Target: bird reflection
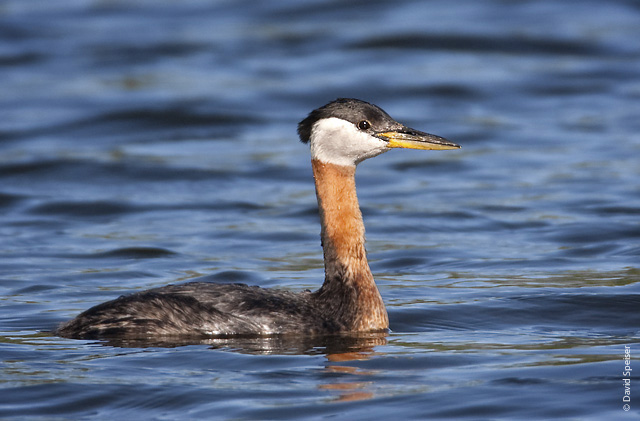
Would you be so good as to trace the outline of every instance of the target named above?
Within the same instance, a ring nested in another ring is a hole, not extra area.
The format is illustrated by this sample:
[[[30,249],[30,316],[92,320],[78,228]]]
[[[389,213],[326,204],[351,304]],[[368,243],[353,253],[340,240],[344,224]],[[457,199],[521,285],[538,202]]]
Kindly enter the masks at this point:
[[[244,354],[265,355],[326,355],[328,360],[332,362],[339,362],[368,359],[374,352],[374,347],[387,344],[388,332],[366,332],[362,333],[301,337],[290,335],[236,336],[207,338],[197,337],[192,338],[186,337],[161,337],[157,339],[151,338],[114,338],[97,341],[101,345],[125,348],[144,348],[157,347],[172,348],[190,345],[208,345],[212,349],[236,352]]]

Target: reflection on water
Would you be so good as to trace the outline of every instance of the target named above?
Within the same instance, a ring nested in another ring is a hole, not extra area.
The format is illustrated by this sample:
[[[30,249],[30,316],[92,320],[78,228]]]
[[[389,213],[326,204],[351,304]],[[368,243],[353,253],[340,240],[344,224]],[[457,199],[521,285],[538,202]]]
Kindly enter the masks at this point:
[[[358,359],[362,356],[366,356],[373,352],[375,346],[386,345],[387,332],[347,334],[324,336],[269,335],[261,336],[237,336],[205,338],[164,337],[156,339],[152,338],[136,339],[105,339],[94,343],[99,345],[126,348],[176,347],[192,345],[207,345],[212,349],[249,354],[264,355],[278,354],[289,355],[326,355],[329,361],[346,361]]]

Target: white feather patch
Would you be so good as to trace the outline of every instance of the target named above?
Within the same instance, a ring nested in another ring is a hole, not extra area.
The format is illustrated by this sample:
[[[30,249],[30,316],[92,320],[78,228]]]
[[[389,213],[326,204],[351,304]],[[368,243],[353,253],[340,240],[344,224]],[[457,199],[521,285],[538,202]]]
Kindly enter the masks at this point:
[[[342,119],[332,117],[319,120],[314,124],[311,135],[310,141],[312,158],[316,159],[322,162],[345,166],[354,166],[366,159],[376,156],[389,150],[384,141],[357,129],[354,124]]]

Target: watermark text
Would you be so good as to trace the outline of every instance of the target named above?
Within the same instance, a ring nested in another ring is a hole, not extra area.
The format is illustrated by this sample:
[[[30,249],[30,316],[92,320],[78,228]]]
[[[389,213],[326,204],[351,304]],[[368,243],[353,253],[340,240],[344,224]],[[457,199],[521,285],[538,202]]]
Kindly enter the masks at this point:
[[[623,390],[623,395],[622,399],[623,403],[623,411],[630,411],[631,397],[631,379],[632,375],[631,360],[631,350],[630,346],[625,346],[624,353],[624,371],[622,372]]]

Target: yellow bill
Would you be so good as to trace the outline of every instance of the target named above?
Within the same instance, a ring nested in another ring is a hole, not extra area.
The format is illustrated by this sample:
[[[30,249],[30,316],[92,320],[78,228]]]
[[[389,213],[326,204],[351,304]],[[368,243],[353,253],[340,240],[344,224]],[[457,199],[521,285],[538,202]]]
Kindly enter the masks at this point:
[[[458,144],[453,143],[442,137],[426,133],[411,129],[405,128],[399,131],[392,131],[377,133],[376,136],[383,140],[387,141],[387,147],[392,148],[404,148],[426,150],[444,150],[461,148]]]

